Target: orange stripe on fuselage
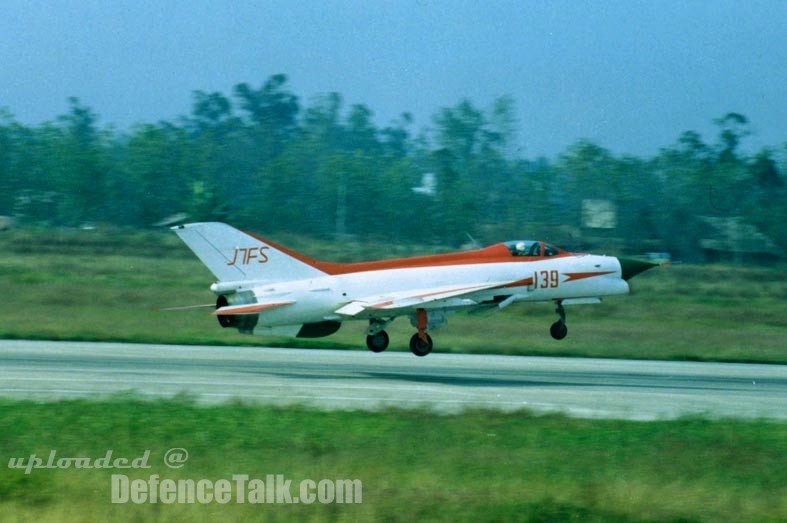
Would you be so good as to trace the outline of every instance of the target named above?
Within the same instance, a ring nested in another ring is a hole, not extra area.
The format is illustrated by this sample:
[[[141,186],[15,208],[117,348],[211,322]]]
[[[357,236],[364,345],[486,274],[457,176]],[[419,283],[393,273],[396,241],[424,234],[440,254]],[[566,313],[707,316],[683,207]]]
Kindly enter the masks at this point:
[[[614,273],[616,271],[603,271],[599,272],[591,272],[569,273],[564,273],[567,278],[564,282],[568,282],[573,281],[599,276],[610,274]]]
[[[521,262],[530,262],[574,256],[575,254],[563,251],[553,256],[513,256],[505,244],[501,243],[477,250],[442,254],[348,263],[321,262],[298,253],[254,234],[245,232],[250,236],[306,264],[316,268],[330,275],[338,275],[380,270],[427,267],[496,263]]]
[[[396,259],[351,263],[339,263],[317,262],[315,267],[331,275],[346,274],[371,271],[410,268],[432,267],[519,262],[532,262],[571,256],[573,254],[565,252],[549,257],[513,256],[504,244],[498,244],[480,250]]]
[[[533,284],[533,277],[532,277],[520,280],[509,283],[502,286],[499,288],[505,288],[518,287],[529,286]]]

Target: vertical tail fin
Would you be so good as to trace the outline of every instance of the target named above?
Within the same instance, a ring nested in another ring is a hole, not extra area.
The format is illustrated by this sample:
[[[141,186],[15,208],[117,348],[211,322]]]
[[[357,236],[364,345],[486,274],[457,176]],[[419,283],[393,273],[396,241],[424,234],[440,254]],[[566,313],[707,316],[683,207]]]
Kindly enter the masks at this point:
[[[272,282],[303,279],[324,276],[325,274],[310,263],[307,259],[260,238],[251,235],[223,223],[212,222],[190,224],[173,227],[175,232],[220,281],[259,280]]]

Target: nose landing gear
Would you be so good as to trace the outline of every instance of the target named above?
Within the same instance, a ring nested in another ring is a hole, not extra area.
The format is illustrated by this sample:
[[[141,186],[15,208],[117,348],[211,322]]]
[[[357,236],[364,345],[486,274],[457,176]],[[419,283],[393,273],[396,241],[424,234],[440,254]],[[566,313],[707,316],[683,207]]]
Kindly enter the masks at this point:
[[[551,325],[550,329],[550,333],[553,338],[557,340],[560,340],[565,338],[567,334],[566,317],[565,310],[563,306],[561,301],[557,301],[557,307],[555,311],[561,318]]]

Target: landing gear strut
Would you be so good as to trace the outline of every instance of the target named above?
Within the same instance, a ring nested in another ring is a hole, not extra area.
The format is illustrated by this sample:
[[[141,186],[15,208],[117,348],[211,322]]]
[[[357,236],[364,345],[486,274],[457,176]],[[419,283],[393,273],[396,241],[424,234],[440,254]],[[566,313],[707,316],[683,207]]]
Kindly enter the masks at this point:
[[[553,338],[557,340],[560,340],[566,337],[567,333],[566,319],[565,310],[563,306],[561,301],[557,301],[557,307],[555,312],[559,315],[560,319],[551,325],[550,329],[550,333]]]
[[[433,345],[431,337],[425,332],[428,325],[428,319],[426,310],[418,308],[416,312],[416,319],[418,332],[411,337],[410,342],[410,350],[417,356],[422,357],[427,355],[432,351]]]

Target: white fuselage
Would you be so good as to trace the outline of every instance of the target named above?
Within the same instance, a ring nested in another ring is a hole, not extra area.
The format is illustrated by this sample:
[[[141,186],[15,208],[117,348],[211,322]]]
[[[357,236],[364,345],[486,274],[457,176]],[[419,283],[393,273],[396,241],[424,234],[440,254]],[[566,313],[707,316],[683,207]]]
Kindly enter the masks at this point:
[[[267,311],[260,315],[255,333],[269,333],[270,327],[352,319],[391,318],[412,312],[370,308],[350,318],[335,313],[343,306],[356,300],[376,298],[383,302],[389,295],[421,289],[430,289],[456,285],[459,289],[499,282],[518,282],[467,294],[430,301],[422,306],[430,312],[474,306],[494,301],[496,296],[511,296],[513,301],[543,301],[591,298],[629,293],[629,286],[621,276],[621,267],[617,257],[582,254],[532,260],[501,261],[363,271],[276,283],[246,282],[241,290],[252,291],[258,303],[273,300],[291,301],[291,305]]]

